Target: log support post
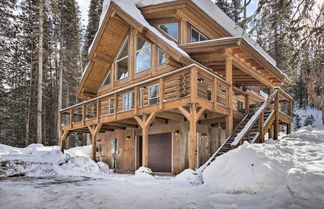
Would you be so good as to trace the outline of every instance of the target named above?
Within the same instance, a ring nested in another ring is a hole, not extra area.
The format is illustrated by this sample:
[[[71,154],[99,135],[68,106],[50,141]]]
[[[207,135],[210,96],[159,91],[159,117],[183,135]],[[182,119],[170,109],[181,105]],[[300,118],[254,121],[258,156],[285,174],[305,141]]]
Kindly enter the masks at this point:
[[[273,131],[273,126],[271,126],[269,130],[269,138],[272,139],[273,139],[274,136]]]
[[[279,94],[278,92],[275,96],[275,103],[274,105],[275,109],[275,113],[274,128],[274,135],[273,139],[276,140],[278,139],[279,127]]]
[[[231,57],[227,57],[226,60],[226,81],[229,85],[228,94],[228,102],[229,114],[226,118],[226,136],[228,136],[232,133],[233,129],[233,75],[232,68],[233,70],[233,61]]]
[[[150,113],[149,115],[145,113],[141,116],[143,117],[141,119],[138,115],[134,117],[142,129],[142,166],[147,167],[148,167],[148,141],[149,127],[153,121],[157,114],[157,111]]]
[[[61,147],[61,151],[64,152],[65,146],[65,141],[69,134],[69,131],[67,130],[62,133],[64,134],[61,134],[61,141],[60,139]]]
[[[192,103],[191,102],[189,111],[187,110],[183,107],[178,107],[178,109],[190,123],[189,140],[188,146],[189,168],[194,169],[198,167],[197,156],[198,153],[197,148],[197,122],[205,110],[204,106],[203,108],[202,106],[198,111],[198,104],[196,103]]]
[[[102,123],[100,123],[96,125],[89,125],[88,128],[90,132],[92,140],[92,158],[95,162],[96,160],[96,150],[97,136],[102,126]]]

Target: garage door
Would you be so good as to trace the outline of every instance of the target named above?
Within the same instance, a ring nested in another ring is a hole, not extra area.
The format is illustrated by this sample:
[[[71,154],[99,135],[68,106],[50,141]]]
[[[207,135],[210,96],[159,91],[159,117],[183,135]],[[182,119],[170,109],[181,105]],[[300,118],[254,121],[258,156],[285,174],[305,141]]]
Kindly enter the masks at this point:
[[[168,133],[164,134],[157,134],[149,135],[149,139],[148,162],[149,168],[151,168],[153,172],[171,172],[172,160],[172,137],[171,133]]]

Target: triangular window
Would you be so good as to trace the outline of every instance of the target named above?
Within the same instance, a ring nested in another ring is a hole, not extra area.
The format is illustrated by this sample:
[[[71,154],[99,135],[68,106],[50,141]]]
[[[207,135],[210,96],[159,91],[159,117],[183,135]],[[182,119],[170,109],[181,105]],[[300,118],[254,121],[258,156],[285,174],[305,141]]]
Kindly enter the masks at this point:
[[[116,80],[121,80],[128,77],[128,64],[129,46],[129,37],[127,36],[123,43],[123,44],[116,58],[115,62],[116,76]]]
[[[111,83],[111,66],[107,73],[105,78],[101,86],[103,87],[104,86],[112,84]]]

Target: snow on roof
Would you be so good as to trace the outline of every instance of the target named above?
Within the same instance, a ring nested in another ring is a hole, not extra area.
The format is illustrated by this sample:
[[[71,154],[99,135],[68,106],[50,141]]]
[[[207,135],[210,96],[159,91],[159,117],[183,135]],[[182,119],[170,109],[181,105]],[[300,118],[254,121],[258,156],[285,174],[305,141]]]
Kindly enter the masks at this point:
[[[115,3],[123,10],[133,18],[139,23],[150,30],[151,31],[161,39],[164,41],[183,55],[187,57],[189,57],[189,55],[183,50],[173,41],[167,38],[162,34],[155,28],[148,23],[143,16],[138,8],[138,7],[142,7],[147,5],[151,5],[163,3],[168,2],[167,0],[166,1],[160,0],[136,0],[132,1],[126,0],[105,0],[103,4],[103,8],[102,13],[100,18],[99,27],[100,28],[104,19],[105,16],[109,8],[111,2]],[[88,52],[90,53],[93,47],[94,40],[90,47]],[[94,41],[97,35],[99,30],[98,30],[95,36]]]
[[[210,17],[233,36],[239,36],[243,38],[247,42],[257,51],[273,65],[276,66],[276,61],[261,48],[253,39],[248,36],[240,26],[236,25],[234,21],[229,17],[215,4],[212,1],[208,0],[190,0],[196,5]]]
[[[190,0],[212,19],[227,31],[235,38],[240,37],[242,38],[271,64],[276,67],[276,61],[257,44],[255,40],[254,40],[246,34],[242,28],[235,24],[235,22],[230,18],[215,4],[210,0]],[[101,27],[102,23],[107,12],[111,2],[115,3],[123,10],[127,13],[131,15],[135,20],[147,28],[164,41],[183,55],[189,58],[189,55],[183,50],[173,41],[167,38],[162,34],[155,28],[148,23],[143,16],[138,8],[170,2],[177,1],[175,0],[117,0],[104,0],[102,13],[100,19],[99,28]],[[94,42],[93,40],[88,52],[90,53],[93,47]],[[98,35],[99,30],[98,30],[95,36],[94,41]],[[284,73],[283,73],[277,68],[278,71],[285,75]]]

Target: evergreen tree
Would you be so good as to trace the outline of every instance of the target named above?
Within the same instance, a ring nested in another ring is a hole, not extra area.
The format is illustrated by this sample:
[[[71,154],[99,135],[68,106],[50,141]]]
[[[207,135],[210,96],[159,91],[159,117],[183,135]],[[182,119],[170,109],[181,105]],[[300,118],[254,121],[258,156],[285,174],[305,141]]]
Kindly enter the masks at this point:
[[[85,37],[84,39],[84,43],[82,55],[83,59],[83,63],[87,63],[88,62],[87,60],[88,50],[91,45],[99,26],[99,23],[102,10],[103,2],[103,0],[91,0],[90,3],[88,15],[88,23],[86,29]]]

